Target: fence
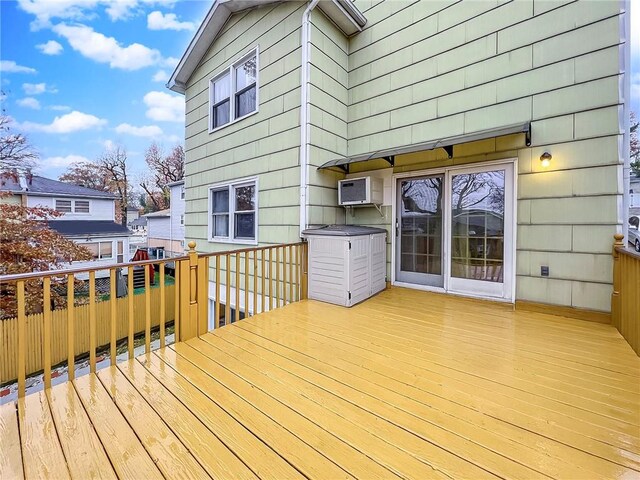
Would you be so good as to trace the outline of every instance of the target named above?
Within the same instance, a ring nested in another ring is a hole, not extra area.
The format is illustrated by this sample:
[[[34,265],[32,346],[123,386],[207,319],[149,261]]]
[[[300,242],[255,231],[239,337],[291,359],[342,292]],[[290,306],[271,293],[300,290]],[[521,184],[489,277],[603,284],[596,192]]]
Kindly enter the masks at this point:
[[[98,348],[109,345],[111,330],[111,309],[115,307],[117,313],[115,329],[117,341],[127,337],[129,322],[129,312],[127,307],[128,297],[121,297],[95,303],[95,328],[96,344]],[[18,376],[18,318],[0,320],[0,384],[15,380]],[[67,360],[68,348],[67,309],[51,310],[50,353],[51,366]],[[76,357],[86,355],[90,349],[90,305],[74,306],[74,353]],[[44,312],[25,316],[26,346],[45,346],[44,322]],[[44,348],[26,348],[25,371],[26,376],[44,370]],[[135,333],[145,331],[145,294],[133,295],[133,328]],[[151,329],[160,326],[161,297],[159,288],[152,288],[150,293],[151,303]],[[175,285],[168,285],[165,292],[164,307],[166,313],[165,322],[172,322],[175,318]]]
[[[207,332],[209,325],[210,276],[214,282],[212,320],[215,328],[232,321],[231,308],[235,309],[235,320],[279,307],[306,298],[307,284],[306,276],[307,252],[305,243],[268,246],[199,255],[195,250],[195,242],[190,242],[188,256],[183,257],[118,264],[109,267],[109,301],[96,302],[96,272],[108,269],[101,267],[0,276],[2,286],[13,282],[17,309],[16,319],[0,320],[0,382],[17,378],[19,396],[25,396],[26,375],[43,370],[45,388],[51,387],[51,366],[66,360],[69,381],[74,379],[76,356],[89,354],[90,373],[96,371],[96,347],[109,344],[111,365],[116,362],[116,344],[119,339],[126,338],[129,359],[134,357],[134,334],[144,331],[145,352],[150,352],[151,327],[160,326],[160,348],[164,347],[166,322],[174,320],[176,341],[184,341]],[[26,316],[25,283],[30,289],[33,282],[41,282],[42,313]],[[66,308],[57,310],[51,308],[51,278],[66,277]],[[88,275],[88,304],[75,306],[75,275]],[[116,273],[117,269],[127,269],[128,296],[116,299]],[[142,268],[144,278],[142,294],[134,295],[134,273]],[[175,265],[175,286],[165,286],[165,271]],[[155,265],[158,269],[159,287],[151,288],[150,278]]]
[[[640,255],[626,248],[623,243],[624,238],[623,234],[616,234],[613,250],[614,264],[614,282],[612,298],[612,323],[631,346],[640,357]]]

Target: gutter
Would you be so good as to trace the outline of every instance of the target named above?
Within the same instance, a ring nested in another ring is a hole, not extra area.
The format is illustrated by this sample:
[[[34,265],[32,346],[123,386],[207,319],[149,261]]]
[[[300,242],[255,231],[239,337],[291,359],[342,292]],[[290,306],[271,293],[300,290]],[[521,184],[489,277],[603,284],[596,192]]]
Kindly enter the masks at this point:
[[[625,10],[620,27],[623,32],[623,61],[622,70],[624,73],[622,78],[623,82],[622,88],[623,94],[623,119],[622,123],[623,137],[622,156],[623,154],[622,183],[623,192],[622,203],[623,212],[622,219],[622,232],[625,236],[625,247],[628,241],[630,198],[630,175],[631,171],[630,156],[630,121],[631,95],[630,88],[632,71],[631,70],[631,0],[623,0],[622,5]]]
[[[320,0],[312,0],[302,15],[301,30],[301,88],[300,131],[300,153],[299,157],[300,171],[300,237],[302,237],[302,231],[307,228],[309,212],[308,197],[309,142],[309,110],[308,106],[309,92],[309,81],[310,67],[309,63],[310,51],[310,16],[312,11],[318,4]]]

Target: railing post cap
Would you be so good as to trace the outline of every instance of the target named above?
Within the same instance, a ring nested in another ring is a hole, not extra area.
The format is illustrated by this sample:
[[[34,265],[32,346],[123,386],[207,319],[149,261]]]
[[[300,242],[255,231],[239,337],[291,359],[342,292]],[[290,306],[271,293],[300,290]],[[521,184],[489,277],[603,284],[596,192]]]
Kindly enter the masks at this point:
[[[188,244],[189,249],[192,251],[194,251],[196,247],[196,242],[192,240]]]
[[[620,233],[616,233],[615,235],[614,233],[614,238],[617,244],[618,243],[622,243],[622,241],[624,238],[624,234]]]

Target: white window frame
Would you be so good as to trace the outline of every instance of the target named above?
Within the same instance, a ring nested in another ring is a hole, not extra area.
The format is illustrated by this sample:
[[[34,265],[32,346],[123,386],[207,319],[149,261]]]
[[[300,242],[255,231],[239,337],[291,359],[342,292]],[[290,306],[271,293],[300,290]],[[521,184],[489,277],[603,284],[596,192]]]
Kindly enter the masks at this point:
[[[184,225],[185,224],[184,219],[185,221],[185,216],[186,215],[182,214],[180,216],[180,225]]]
[[[223,70],[214,75],[209,81],[209,95],[208,111],[209,134],[229,126],[241,120],[256,114],[259,112],[259,89],[260,85],[259,80],[259,46],[256,46],[243,55],[237,60]],[[254,55],[256,59],[256,80],[255,84],[256,92],[256,103],[255,110],[240,117],[236,117],[235,106],[236,84],[235,72],[238,67]],[[214,128],[213,123],[213,115],[212,108],[214,104],[214,100],[213,96],[214,92],[213,84],[219,79],[229,73],[230,88],[229,107],[230,109],[229,122]]]
[[[185,199],[185,186],[183,185],[181,186],[180,197],[181,199]]]
[[[78,200],[65,198],[54,198],[54,210],[67,215],[69,214],[82,215],[90,215],[91,211],[91,201],[87,199]],[[77,212],[76,204],[78,201],[87,202],[89,211],[87,212]],[[58,210],[58,202],[69,202],[70,207],[70,211],[66,212]]]
[[[253,245],[258,245],[259,213],[259,190],[258,177],[249,177],[216,184],[210,185],[208,189],[208,205],[207,209],[208,215],[208,242]],[[251,185],[252,183],[255,188],[254,227],[254,239],[235,238],[235,197],[234,192],[236,188]],[[218,191],[228,189],[229,193],[229,235],[225,237],[212,236],[213,223],[212,219],[213,215],[212,208],[212,191]]]
[[[98,258],[93,259],[93,261],[97,261],[110,260],[114,259],[117,254],[117,242],[116,245],[116,250],[114,254],[114,248],[113,241],[105,240],[93,240],[80,245],[80,246],[92,244],[98,244]],[[103,257],[102,252],[102,247],[101,249],[102,244],[111,244],[111,257]],[[123,255],[124,253],[124,245],[123,247]]]

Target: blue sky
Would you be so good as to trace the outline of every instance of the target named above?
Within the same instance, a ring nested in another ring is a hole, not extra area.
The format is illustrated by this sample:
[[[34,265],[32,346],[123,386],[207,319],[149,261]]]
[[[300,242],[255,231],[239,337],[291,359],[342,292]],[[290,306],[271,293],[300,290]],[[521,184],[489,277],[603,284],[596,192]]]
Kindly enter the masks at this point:
[[[145,0],[0,0],[0,34],[1,86],[6,95],[3,102],[6,113],[15,119],[15,125],[26,133],[41,157],[39,173],[56,179],[72,161],[97,158],[105,149],[116,143],[127,147],[135,181],[145,172],[144,151],[153,140],[158,141],[167,150],[184,138],[184,98],[164,88],[165,83],[211,4],[211,1]],[[635,5],[632,15],[632,109],[640,114],[640,5]]]
[[[95,159],[113,143],[127,147],[134,176],[144,175],[144,151],[154,139],[167,150],[184,141],[184,97],[168,90],[164,85],[211,4],[207,1],[145,0],[1,0],[0,4],[1,32],[1,87],[6,96],[3,103],[6,113],[14,119],[16,127],[27,135],[40,156],[39,173],[56,179],[74,160]]]

